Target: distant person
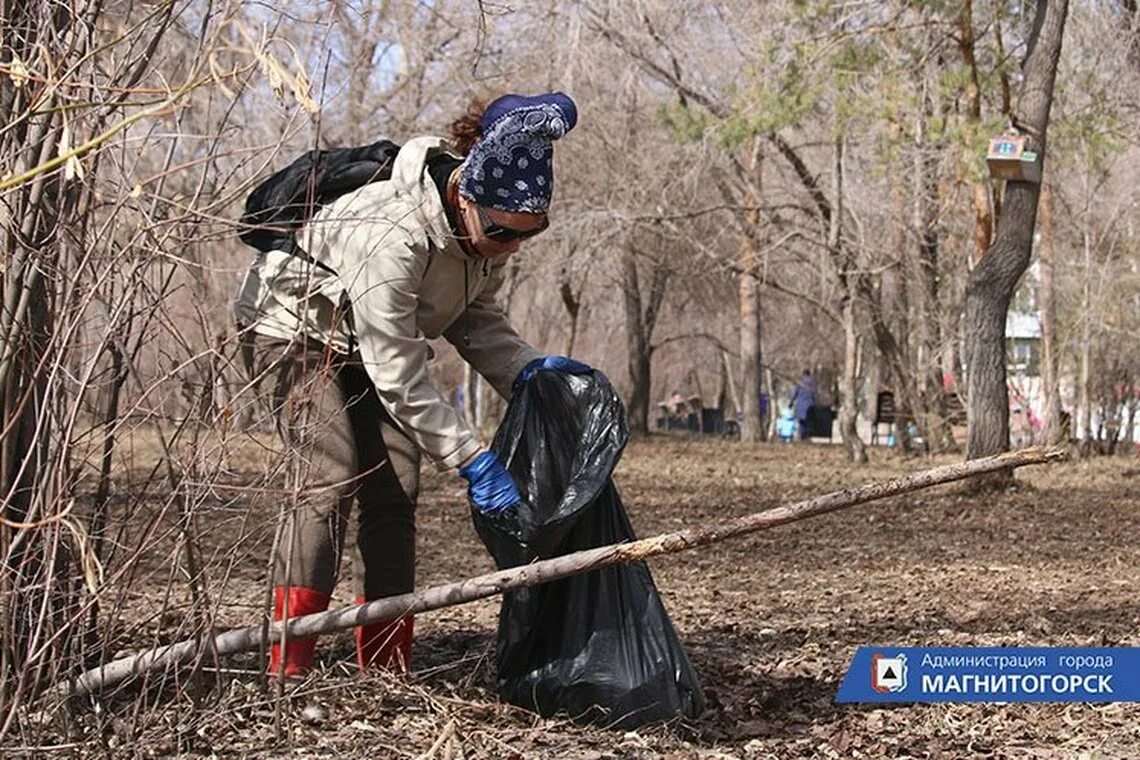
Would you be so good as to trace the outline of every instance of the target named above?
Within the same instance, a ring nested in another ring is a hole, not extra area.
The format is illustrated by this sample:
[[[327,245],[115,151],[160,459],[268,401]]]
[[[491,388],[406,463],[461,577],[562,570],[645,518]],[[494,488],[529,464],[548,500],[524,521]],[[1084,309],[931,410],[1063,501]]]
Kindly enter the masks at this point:
[[[684,414],[686,410],[686,401],[682,394],[676,389],[672,393],[668,402],[671,414],[675,416],[680,416]]]
[[[414,590],[415,516],[422,454],[441,470],[466,478],[471,505],[485,514],[509,514],[521,501],[515,482],[496,454],[483,448],[462,417],[428,379],[429,340],[442,336],[504,397],[537,370],[589,373],[590,367],[565,357],[547,357],[519,337],[496,300],[507,260],[526,240],[546,230],[553,186],[552,143],[574,128],[577,106],[563,93],[505,95],[488,104],[475,100],[452,126],[450,139],[426,135],[407,141],[396,155],[390,179],[364,185],[325,205],[297,238],[305,257],[285,249],[262,252],[250,270],[235,306],[253,382],[272,383],[279,432],[305,476],[297,506],[287,509],[274,571],[275,619],[325,611],[336,583],[347,523],[355,501],[359,514],[355,579],[360,603]],[[357,657],[361,671],[370,665],[401,671],[408,669],[414,621],[408,616],[356,628]],[[270,669],[290,677],[312,668],[315,638],[272,647]]]
[[[1031,430],[1032,441],[1040,441],[1045,444],[1045,426],[1044,419],[1037,414],[1031,406],[1027,408],[1028,414],[1028,420]]]
[[[807,439],[809,410],[817,403],[818,391],[816,381],[809,369],[804,369],[793,390],[790,400],[794,414],[799,426],[799,439],[803,440]]]
[[[790,443],[794,441],[796,437],[798,428],[798,424],[793,411],[789,406],[783,409],[781,416],[777,419],[776,430],[778,440],[783,443]]]
[[[1014,448],[1018,448],[1031,445],[1033,437],[1033,429],[1028,416],[1020,406],[1015,406],[1012,411],[1009,424],[1010,430],[1011,443]]]

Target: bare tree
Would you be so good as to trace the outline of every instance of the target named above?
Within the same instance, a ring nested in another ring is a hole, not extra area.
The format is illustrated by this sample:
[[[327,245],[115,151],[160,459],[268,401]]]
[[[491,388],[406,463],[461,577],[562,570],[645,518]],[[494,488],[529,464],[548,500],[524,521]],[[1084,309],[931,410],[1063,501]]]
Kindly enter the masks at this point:
[[[761,297],[762,280],[760,247],[762,243],[761,218],[759,210],[760,196],[763,180],[763,142],[758,134],[751,138],[748,161],[744,168],[750,181],[743,186],[743,205],[756,208],[745,211],[741,219],[739,286],[741,391],[740,410],[743,419],[740,432],[742,441],[753,442],[764,440],[766,431],[760,407],[763,363]]]
[[[1045,397],[1044,432],[1046,444],[1058,444],[1066,435],[1062,426],[1059,380],[1060,369],[1056,320],[1055,287],[1055,255],[1056,245],[1053,209],[1053,192],[1050,181],[1047,177],[1042,184],[1040,202],[1040,233],[1041,237],[1039,249],[1040,277],[1038,296],[1041,317],[1042,339],[1042,375]]]
[[[1008,182],[993,244],[970,274],[966,290],[965,329],[967,371],[968,424],[967,459],[1009,450],[1009,415],[1004,334],[1007,311],[1016,283],[1029,264],[1040,186],[1029,182]],[[1026,131],[1030,148],[1044,157],[1050,108],[1068,7],[1067,0],[1045,0],[1038,4],[1028,43],[1017,115],[1018,124]],[[1012,476],[994,478],[991,485],[1008,482]]]
[[[627,404],[629,412],[629,427],[631,432],[645,434],[648,430],[650,395],[650,370],[654,347],[652,340],[671,271],[662,259],[643,255],[637,244],[631,241],[623,255],[621,287],[626,325],[626,346],[631,386]],[[644,276],[640,273],[643,267],[648,271]]]

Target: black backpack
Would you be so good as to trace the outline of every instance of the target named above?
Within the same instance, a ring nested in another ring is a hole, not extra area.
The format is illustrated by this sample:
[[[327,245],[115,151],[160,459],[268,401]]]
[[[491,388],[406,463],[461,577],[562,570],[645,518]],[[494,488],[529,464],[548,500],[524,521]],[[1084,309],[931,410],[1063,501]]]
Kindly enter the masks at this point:
[[[400,146],[386,138],[366,146],[310,151],[266,179],[251,192],[246,201],[239,237],[246,244],[261,251],[282,250],[312,262],[311,257],[296,244],[294,234],[305,225],[322,206],[364,185],[389,179]],[[313,262],[323,269],[329,269],[318,262]]]

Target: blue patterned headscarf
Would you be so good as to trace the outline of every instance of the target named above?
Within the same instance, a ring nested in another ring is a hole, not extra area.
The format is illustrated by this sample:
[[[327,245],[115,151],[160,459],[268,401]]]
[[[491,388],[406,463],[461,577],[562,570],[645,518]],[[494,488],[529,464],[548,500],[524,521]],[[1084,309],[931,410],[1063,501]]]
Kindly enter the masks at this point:
[[[459,190],[463,196],[481,206],[512,212],[544,213],[548,210],[553,189],[552,142],[569,132],[577,122],[577,109],[573,100],[561,91],[533,96],[505,95],[492,102],[486,109],[481,119],[482,133],[465,160],[461,174]]]

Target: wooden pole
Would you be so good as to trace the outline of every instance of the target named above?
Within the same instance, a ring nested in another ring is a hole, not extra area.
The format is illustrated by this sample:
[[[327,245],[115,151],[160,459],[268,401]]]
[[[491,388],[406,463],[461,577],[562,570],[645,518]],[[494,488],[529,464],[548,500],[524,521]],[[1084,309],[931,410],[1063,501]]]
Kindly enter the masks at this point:
[[[264,625],[258,625],[200,637],[155,648],[85,672],[68,685],[70,693],[84,696],[155,669],[194,662],[204,652],[222,655],[258,649],[267,641],[278,641],[284,626],[288,639],[304,638],[410,614],[449,607],[497,595],[509,590],[533,586],[609,566],[645,560],[650,557],[678,552],[880,499],[988,473],[1065,459],[1064,450],[1034,448],[943,466],[835,492],[709,526],[690,528],[636,541],[593,548],[410,593]]]

